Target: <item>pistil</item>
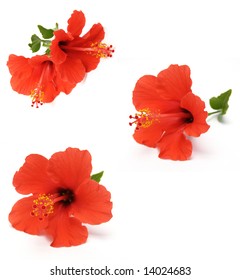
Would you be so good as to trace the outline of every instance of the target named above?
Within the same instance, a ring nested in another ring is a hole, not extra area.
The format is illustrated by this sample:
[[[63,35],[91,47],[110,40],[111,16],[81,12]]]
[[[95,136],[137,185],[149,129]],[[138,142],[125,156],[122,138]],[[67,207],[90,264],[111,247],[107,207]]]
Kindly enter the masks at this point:
[[[69,50],[82,52],[86,52],[86,53],[96,57],[99,58],[103,58],[112,57],[112,55],[114,52],[113,46],[112,45],[108,46],[107,44],[99,42],[98,42],[90,44],[90,47],[85,47],[69,46],[61,45],[61,49],[64,50]]]
[[[158,110],[156,111],[152,111],[148,108],[144,108],[144,109],[139,110],[139,112],[134,115],[131,115],[128,117],[134,121],[129,122],[130,127],[131,126],[135,124],[136,126],[136,130],[138,130],[141,128],[146,128],[152,125],[153,122],[158,122],[164,124],[162,125],[168,124],[172,124],[182,122],[183,124],[185,123],[189,123],[193,122],[193,117],[191,113],[185,110],[179,111],[180,112],[166,113],[162,113]]]
[[[42,64],[41,74],[39,79],[37,83],[35,88],[31,90],[30,95],[32,102],[31,106],[34,107],[35,104],[36,108],[39,108],[39,105],[43,105],[44,96],[44,92],[42,89],[46,81],[50,80],[52,74],[53,66],[51,61],[44,61]]]

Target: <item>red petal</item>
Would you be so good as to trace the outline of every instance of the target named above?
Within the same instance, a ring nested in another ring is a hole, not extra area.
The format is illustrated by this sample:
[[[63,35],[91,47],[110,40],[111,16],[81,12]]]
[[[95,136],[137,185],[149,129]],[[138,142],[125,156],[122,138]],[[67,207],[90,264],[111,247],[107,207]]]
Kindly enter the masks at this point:
[[[193,122],[186,125],[185,130],[185,131],[189,136],[193,136],[197,137],[204,133],[208,130],[210,126],[207,124],[206,119],[208,115],[208,114],[205,110],[204,112],[205,107],[205,103],[197,96],[191,93],[190,93],[183,97],[181,101],[181,107],[187,110],[192,114],[193,118]]]
[[[38,56],[32,57],[29,61],[33,68],[33,70],[32,77],[36,76],[38,81],[42,79],[41,90],[44,93],[42,102],[47,103],[51,102],[59,95],[60,91],[60,85],[57,83],[56,78],[60,74],[56,72],[55,65],[50,59],[48,56],[44,55],[42,56]]]
[[[66,210],[63,205],[60,205],[58,209],[56,209],[56,214],[49,219],[49,224],[47,228],[46,229],[46,233],[52,237],[53,239],[51,246],[56,247],[67,247],[79,245],[85,243],[87,239],[88,235],[88,233],[86,227],[81,225],[80,221],[75,218],[71,217],[69,217]]]
[[[67,80],[66,82],[61,76],[62,73],[59,73],[56,69],[55,70],[56,66],[47,56],[35,56],[35,57],[30,58],[29,63],[33,65],[34,68],[33,75],[40,77],[44,70],[44,76],[43,81],[42,90],[44,94],[43,102],[52,102],[55,98],[62,91],[68,94],[76,85],[76,83],[71,83]],[[68,74],[70,75],[74,69],[70,69]],[[45,67],[47,62],[49,67]]]
[[[82,81],[84,78],[86,74],[86,71],[84,66],[81,60],[80,59],[76,59],[68,56],[64,62],[59,65],[56,66],[57,70],[59,73],[63,81],[71,83],[71,84],[75,84]]]
[[[103,27],[99,22],[98,24],[94,24],[91,28],[85,35],[81,37],[82,45],[83,46],[89,45],[89,41],[91,43],[95,43],[100,42],[104,39],[105,33]]]
[[[133,136],[137,143],[143,144],[150,147],[156,147],[162,136],[163,131],[162,128],[161,124],[157,122],[154,122],[151,126],[144,128],[140,128],[134,132]]]
[[[13,89],[21,94],[30,95],[32,90],[34,90],[38,85],[41,81],[41,90],[44,94],[42,102],[52,102],[55,98],[60,92],[61,87],[57,84],[56,79],[56,74],[55,67],[53,63],[48,56],[44,55],[39,56],[39,55],[33,57],[29,59],[23,57],[19,57],[11,55],[8,62],[9,68],[12,75],[11,84]]]
[[[112,217],[111,211],[112,207],[112,202],[110,202],[111,194],[107,191],[105,187],[90,179],[87,183],[81,185],[75,193],[75,200],[71,208],[72,214],[82,222],[90,224],[98,224],[109,221]]]
[[[16,91],[21,94],[30,95],[31,91],[36,85],[36,80],[33,80],[31,76],[32,74],[32,68],[29,64],[29,58],[26,58],[22,56],[10,55],[8,60],[7,65],[9,68],[9,70],[12,75],[11,81],[11,85],[14,91]]]
[[[11,56],[10,54],[7,64],[8,68],[9,66],[9,70],[12,76],[13,75],[18,75],[19,80],[20,79],[24,78],[25,75],[30,76],[31,74],[31,68],[28,63],[29,59],[22,56],[17,56],[12,54]]]
[[[160,151],[159,157],[164,159],[179,160],[186,160],[191,156],[192,152],[192,145],[191,143],[185,136],[181,131],[180,131],[173,133],[164,135],[158,145],[158,147]]]
[[[56,83],[58,86],[58,88],[60,92],[65,92],[63,93],[69,94],[76,85],[76,83],[71,83],[62,79],[60,75],[57,75],[55,79]]]
[[[158,90],[159,86],[157,77],[150,75],[146,75],[142,77],[137,81],[137,82],[133,92],[133,103],[136,109],[140,110],[144,108],[159,109],[159,105],[163,100],[160,95]]]
[[[51,44],[50,48],[51,58],[54,62],[54,63],[59,64],[63,63],[66,59],[67,58],[67,54],[63,51],[61,49],[59,46],[59,42],[63,42],[68,41],[66,42],[73,40],[73,37],[66,33],[64,30],[60,29],[54,32],[55,37]]]
[[[50,64],[50,67],[52,67],[52,62],[50,58],[46,55],[37,55],[35,56],[34,56],[29,59],[29,63],[32,67],[36,67],[40,65],[41,65],[41,68],[43,68],[43,67],[42,63],[46,62]],[[51,70],[50,72],[52,72]]]
[[[77,11],[75,10],[72,14],[68,21],[68,25],[67,30],[75,37],[80,35],[84,26],[85,26],[85,17],[82,11]]]
[[[100,42],[104,39],[105,33],[103,28],[101,24],[99,22],[98,24],[94,24],[90,30],[81,38],[78,41],[78,45],[81,47],[91,47],[91,44]],[[90,54],[88,54],[85,52],[80,52],[79,51],[78,56],[81,60],[85,68],[86,72],[89,72],[97,68],[98,65],[100,61],[100,58],[98,58]]]
[[[90,153],[86,150],[82,151],[76,148],[68,148],[66,151],[53,154],[49,161],[49,165],[48,172],[50,177],[55,181],[57,185],[66,188],[70,188],[75,191],[79,186],[81,184],[86,180],[90,178],[92,168],[91,161],[91,157]]]
[[[42,98],[43,103],[49,103],[53,101],[60,93],[60,91],[58,87],[53,81],[48,81],[50,82],[45,83],[44,87],[42,87],[42,91],[44,92],[43,100]]]
[[[11,211],[9,215],[9,220],[13,227],[18,230],[21,231],[34,235],[38,235],[41,234],[46,227],[48,223],[48,219],[45,219],[41,221],[36,217],[31,216],[31,213],[33,204],[33,200],[37,198],[37,196],[29,196],[31,197],[24,198],[16,202]]]
[[[161,97],[165,99],[174,100],[181,100],[184,95],[191,91],[191,87],[192,83],[190,76],[190,69],[188,66],[184,65],[181,66],[177,65],[170,65],[168,68],[160,72],[157,77],[161,86]]]
[[[97,68],[98,65],[100,61],[100,58],[98,58],[90,54],[88,54],[84,52],[79,52],[78,56],[84,66],[84,68],[87,73]]]
[[[41,193],[47,193],[54,189],[56,185],[52,182],[46,172],[46,171],[48,164],[48,160],[44,157],[40,155],[36,154],[32,154],[27,157],[26,156],[25,162],[21,168],[15,174],[13,180],[13,184],[15,187],[17,192],[22,193],[20,194]]]

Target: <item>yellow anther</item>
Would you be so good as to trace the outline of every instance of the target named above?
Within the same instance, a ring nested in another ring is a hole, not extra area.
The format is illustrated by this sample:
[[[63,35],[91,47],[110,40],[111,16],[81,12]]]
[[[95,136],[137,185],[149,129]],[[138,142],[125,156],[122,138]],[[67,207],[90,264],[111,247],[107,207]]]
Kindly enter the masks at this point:
[[[42,105],[43,105],[44,92],[40,90],[42,89],[41,88],[37,88],[39,87],[35,88],[36,89],[32,90],[30,96],[32,100],[32,106],[31,104],[32,108],[35,104],[37,109],[39,104]]]
[[[112,45],[108,46],[107,44],[99,42],[100,43],[92,43],[91,46],[92,50],[90,52],[92,55],[98,58],[103,58],[112,57],[112,53],[114,52],[114,48],[113,50]]]
[[[147,107],[146,109],[141,109],[139,112],[141,113],[136,114],[141,120],[140,119],[141,127],[145,128],[150,126],[153,122],[153,119],[150,111]]]
[[[38,198],[34,200],[33,201],[33,205],[31,215],[35,217],[37,217],[41,220],[42,220],[50,214],[52,214],[54,210],[54,202],[52,198],[51,200],[51,195],[41,194],[39,194]]]

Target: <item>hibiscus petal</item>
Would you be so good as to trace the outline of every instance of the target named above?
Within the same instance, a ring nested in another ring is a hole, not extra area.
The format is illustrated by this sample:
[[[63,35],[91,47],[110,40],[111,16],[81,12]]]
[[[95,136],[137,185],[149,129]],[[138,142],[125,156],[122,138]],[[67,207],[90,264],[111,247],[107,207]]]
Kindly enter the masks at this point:
[[[72,14],[68,21],[68,25],[67,30],[75,37],[80,35],[84,26],[85,26],[85,21],[86,23],[85,17],[82,11],[77,11],[75,10]]]
[[[48,223],[48,222],[47,218],[41,221],[36,217],[31,216],[32,207],[33,205],[33,200],[38,197],[36,196],[32,196],[25,198],[21,199],[15,203],[9,215],[9,220],[13,227],[18,230],[21,231],[34,235],[38,235],[41,234],[46,227]]]
[[[186,65],[178,66],[180,65],[170,65],[168,68],[160,72],[157,77],[160,85],[161,85],[161,92],[160,94],[162,98],[172,100],[181,100],[184,95],[191,91],[191,87],[192,83],[190,76],[190,68]]]
[[[58,206],[60,207],[56,210],[56,214],[49,219],[49,223],[47,228],[46,229],[46,233],[51,236],[53,240],[51,244],[52,247],[66,247],[79,245],[85,243],[87,239],[88,235],[88,233],[86,227],[81,225],[80,221],[75,218],[71,217],[69,217],[66,210],[63,206]]]
[[[158,145],[158,147],[160,151],[159,157],[164,159],[179,160],[186,160],[191,156],[192,152],[192,146],[191,141],[189,141],[181,131],[180,131],[173,133],[164,135]]]
[[[97,68],[98,65],[100,61],[100,58],[94,56],[90,54],[88,54],[84,52],[79,52],[78,56],[84,66],[84,68],[87,73]]]
[[[58,86],[58,88],[60,92],[64,92],[65,94],[69,94],[76,85],[76,83],[71,83],[62,79],[60,76],[61,75],[57,75],[55,79],[56,83]]]
[[[110,202],[111,196],[110,192],[107,191],[105,187],[90,179],[87,183],[83,184],[76,190],[75,195],[75,200],[72,204],[70,209],[71,213],[83,223],[94,224],[94,225],[109,221],[112,217],[111,208],[112,210],[112,202]]]
[[[59,42],[70,41],[74,38],[69,34],[67,34],[64,30],[60,29],[56,31],[55,30],[54,35],[55,37],[51,44],[50,48],[51,58],[54,62],[55,63],[59,64],[63,63],[66,59],[67,58],[67,54],[63,51],[61,49],[59,46]]]
[[[57,87],[57,85],[52,81],[48,81],[44,86],[42,89],[42,90],[44,93],[43,100],[42,98],[43,103],[49,103],[53,101],[60,93],[59,87]]]
[[[42,64],[45,62],[48,62],[50,65],[48,73],[52,78],[53,74],[52,67],[52,62],[50,57],[47,55],[36,55],[32,57],[29,60],[29,64],[33,67],[35,67],[41,65],[40,68],[39,72],[41,73],[44,67]],[[39,73],[38,74],[39,76]]]
[[[138,80],[135,87],[133,91],[133,103],[136,109],[139,110],[146,108],[157,109],[159,109],[159,104],[161,104],[162,100],[161,96],[159,94],[158,88],[159,86],[157,77],[150,75],[145,75]]]
[[[136,130],[135,131],[133,135],[135,141],[141,144],[143,144],[150,147],[156,147],[158,142],[160,141],[163,132],[161,124],[158,122],[154,122],[153,124],[148,127],[144,128],[140,128]]]
[[[104,38],[105,34],[104,30],[101,24],[99,22],[98,24],[94,24],[90,30],[81,38],[79,38],[78,43],[81,47],[87,47],[85,48],[91,47],[92,44],[101,42]],[[101,59],[91,54],[89,54],[85,52],[80,52],[79,51],[78,56],[81,60],[85,68],[86,72],[89,72],[97,68],[98,65]]]
[[[39,193],[46,193],[50,192],[55,188],[55,184],[51,181],[46,171],[48,164],[48,159],[40,155],[36,154],[32,154],[25,158],[25,162],[21,168],[15,174],[13,180],[13,184],[18,192],[22,194]]]
[[[11,81],[11,85],[14,91],[16,91],[22,94],[29,95],[30,95],[31,90],[35,87],[36,83],[36,81],[32,79],[31,74],[32,76],[32,68],[29,64],[29,58],[26,58],[22,56],[10,55],[8,60],[7,65],[12,76]]]
[[[81,151],[76,148],[69,148],[65,150],[67,151],[54,153],[49,161],[48,173],[52,180],[53,180],[60,186],[74,190],[82,183],[86,180],[90,178],[92,168],[91,161],[91,157],[90,153],[86,150]]]
[[[197,137],[204,133],[208,130],[210,126],[207,124],[206,119],[208,115],[208,114],[205,110],[204,112],[205,107],[205,103],[197,96],[192,93],[188,93],[186,96],[185,95],[181,101],[181,102],[180,106],[185,109],[189,111],[192,115],[193,117],[193,122],[186,125],[185,130],[184,130],[189,136],[193,136]]]
[[[58,65],[56,65],[57,71],[58,71],[60,75],[62,80],[70,83],[75,84],[82,81],[84,78],[86,74],[86,71],[84,66],[81,60],[79,59],[73,58],[69,56],[68,56],[64,62]]]
[[[32,74],[38,77],[41,77],[42,73],[44,72],[42,91],[44,92],[43,101],[45,103],[52,102],[59,94],[62,91],[68,94],[76,85],[76,83],[71,83],[67,80],[65,81],[62,76],[60,75],[64,73],[60,73],[58,67],[53,63],[49,57],[44,55],[45,56],[37,56],[33,57],[29,60],[29,64],[33,66],[34,70]],[[74,71],[74,67],[73,67],[69,70],[68,71],[68,75],[71,75]],[[74,62],[77,68],[79,68],[79,65],[77,65],[77,61],[75,62]],[[48,67],[45,67],[47,62]],[[80,66],[82,66],[81,62],[80,61]],[[58,71],[55,71],[57,67]],[[78,73],[79,69],[77,69]]]
[[[103,27],[99,22],[98,24],[94,24],[91,28],[85,35],[81,37],[82,45],[83,46],[89,45],[89,43],[96,43],[100,42],[104,39],[105,33]]]
[[[31,74],[31,68],[28,63],[29,59],[22,56],[17,56],[13,54],[12,53],[9,57],[7,64],[8,68],[9,66],[9,70],[12,76],[13,75],[18,75],[19,80],[20,79],[24,77],[25,75],[30,76]]]
[[[49,103],[53,101],[59,94],[60,92],[59,87],[56,81],[56,76],[59,75],[56,71],[55,66],[51,60],[47,55],[44,55],[40,56],[38,55],[33,57],[29,60],[29,64],[33,67],[32,77],[38,77],[35,79],[39,81],[40,77],[42,77],[42,81],[41,90],[43,92],[43,96],[42,99],[43,103]],[[37,82],[34,86],[36,87]]]

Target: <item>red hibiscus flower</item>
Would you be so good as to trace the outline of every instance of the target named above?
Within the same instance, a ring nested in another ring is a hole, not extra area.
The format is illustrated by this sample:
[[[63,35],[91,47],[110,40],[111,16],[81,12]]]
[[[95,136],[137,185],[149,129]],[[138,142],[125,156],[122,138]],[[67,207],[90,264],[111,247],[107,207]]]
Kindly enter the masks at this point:
[[[61,73],[62,79],[73,83],[77,83],[83,80],[87,72],[94,70],[97,66],[99,62],[101,57],[111,57],[113,52],[112,46],[108,46],[101,41],[104,39],[105,33],[103,28],[100,23],[94,24],[90,30],[84,35],[80,37],[82,30],[85,25],[85,18],[84,14],[80,11],[75,10],[68,21],[67,34],[64,30],[60,29],[54,32],[55,38],[52,42],[50,48],[52,60],[58,65],[59,72]]]
[[[40,104],[52,102],[55,98],[61,91],[69,94],[76,84],[65,81],[62,80],[59,73],[56,70],[55,64],[53,62],[47,55],[38,55],[31,58],[26,58],[22,56],[18,56],[11,54],[8,59],[7,65],[12,76],[11,81],[12,89],[21,94],[28,95],[32,98],[32,106],[36,105],[37,109]]]
[[[192,155],[192,145],[187,136],[197,137],[208,130],[209,126],[206,121],[208,114],[204,109],[206,104],[197,96],[192,93],[191,88],[192,82],[190,76],[190,70],[188,66],[170,65],[169,68],[160,72],[157,77],[150,75],[143,76],[137,82],[133,94],[133,103],[138,112],[133,116],[129,116],[134,120],[129,125],[136,124],[136,128],[133,137],[139,143],[151,147],[158,147],[160,151],[159,157],[164,159],[181,160],[186,160]]]
[[[67,151],[54,153],[49,160],[42,156],[37,154],[33,154],[29,155],[20,170],[15,173],[13,180],[13,185],[20,194],[31,195],[21,199],[14,205],[9,215],[9,220],[15,229],[34,235],[45,234],[53,239],[51,246],[55,247],[79,245],[86,242],[88,235],[87,228],[81,224],[86,223],[93,225],[101,224],[110,220],[112,216],[111,212],[112,204],[110,201],[110,194],[105,187],[90,178],[90,174],[92,169],[91,162],[91,156],[87,150],[81,151],[75,148],[68,148]]]

